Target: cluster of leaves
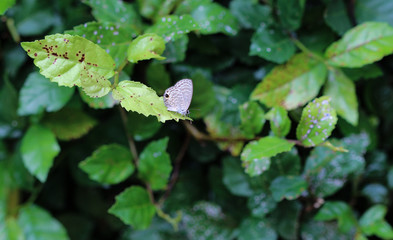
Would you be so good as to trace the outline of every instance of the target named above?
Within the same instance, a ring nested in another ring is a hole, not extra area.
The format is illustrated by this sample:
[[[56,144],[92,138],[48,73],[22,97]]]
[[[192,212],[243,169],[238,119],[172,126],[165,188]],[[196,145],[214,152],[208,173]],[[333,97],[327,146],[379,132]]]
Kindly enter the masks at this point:
[[[14,1],[2,1],[0,8],[5,24],[0,29],[4,43],[1,54],[3,78],[0,95],[0,239],[97,239],[102,238],[121,239],[363,239],[375,235],[384,239],[393,239],[393,228],[388,222],[392,215],[388,211],[390,192],[393,188],[393,165],[387,161],[393,141],[389,133],[393,124],[393,89],[390,85],[393,44],[393,3],[381,0],[359,0],[351,7],[341,0],[326,0],[310,4],[305,1],[289,0],[266,1],[246,0],[219,1],[203,0],[166,1],[140,0],[129,2],[107,0],[78,2],[62,1],[23,0],[15,5]],[[193,79],[194,91],[190,117],[166,110],[161,94],[182,77]]]

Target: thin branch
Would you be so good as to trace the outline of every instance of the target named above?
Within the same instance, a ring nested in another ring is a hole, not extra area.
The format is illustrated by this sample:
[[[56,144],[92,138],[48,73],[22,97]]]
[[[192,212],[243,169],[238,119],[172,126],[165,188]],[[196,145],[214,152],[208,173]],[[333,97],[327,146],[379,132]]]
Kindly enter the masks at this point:
[[[126,112],[123,108],[119,106],[119,110],[121,115],[122,120],[125,131],[126,136],[128,141],[129,147],[133,157],[135,166],[137,167],[138,165],[139,159],[138,154],[133,137],[129,134],[127,127],[128,118]]]
[[[175,160],[174,166],[174,170],[172,175],[165,193],[164,194],[161,198],[159,202],[159,206],[160,205],[166,200],[173,188],[177,180],[179,175],[181,162],[184,157],[185,154],[189,144],[191,137],[189,133],[188,132],[185,140]]]

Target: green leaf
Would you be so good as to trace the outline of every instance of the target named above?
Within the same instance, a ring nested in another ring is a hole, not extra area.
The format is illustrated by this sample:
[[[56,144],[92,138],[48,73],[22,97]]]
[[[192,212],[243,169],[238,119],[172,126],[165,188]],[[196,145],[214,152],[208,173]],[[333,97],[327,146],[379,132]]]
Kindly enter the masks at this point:
[[[361,194],[367,198],[372,204],[387,204],[389,201],[388,190],[384,185],[377,183],[369,183],[371,184],[367,184],[361,191]]]
[[[4,15],[4,14],[7,10],[8,9],[15,4],[15,0],[5,0],[1,2],[0,5],[0,15]]]
[[[356,93],[355,85],[343,72],[338,69],[333,69],[329,71],[328,80],[325,86],[324,91],[324,95],[331,97],[331,104],[333,108],[337,111],[337,114],[353,125],[356,126],[358,123],[358,105]]]
[[[301,233],[302,239],[324,239],[329,240],[327,239],[343,240],[354,239],[354,238],[353,234],[345,234],[339,231],[336,223],[334,222],[309,221],[302,224]],[[357,239],[356,237],[356,240],[367,240],[365,239]]]
[[[117,102],[113,99],[111,91],[109,94],[99,98],[93,98],[88,96],[84,91],[80,89],[79,92],[80,95],[82,100],[89,105],[89,107],[96,109],[101,109],[112,108],[116,103]]]
[[[4,220],[6,221],[1,221],[0,232],[0,239],[15,240],[21,240],[25,239],[25,235],[24,237],[23,232],[17,221],[14,217],[6,217],[8,218]],[[0,4],[1,6],[1,2]]]
[[[40,5],[41,9],[38,8],[26,10],[21,13],[26,15],[19,19],[16,24],[16,27],[19,34],[25,36],[32,36],[44,34],[44,32],[48,30],[51,26],[55,24],[55,16],[51,9],[46,6]],[[28,3],[23,7],[27,7]],[[36,7],[38,7],[38,3]]]
[[[206,77],[202,71],[197,70],[190,76],[193,80],[193,84],[194,92],[193,97],[190,108],[191,113],[190,114],[192,118],[200,118],[204,117],[210,113],[213,109],[217,102],[215,94],[213,87],[213,83]]]
[[[383,73],[380,67],[376,64],[368,64],[370,65],[366,65],[360,68],[344,68],[342,69],[346,76],[348,76],[351,80],[356,81],[362,79],[371,79],[379,77],[383,75]]]
[[[75,86],[82,86],[82,80],[89,82],[89,78],[95,79],[102,78],[108,79],[114,75],[114,71],[115,63],[111,57],[106,51],[90,41],[79,36],[74,36],[66,34],[47,35],[44,40],[37,40],[33,42],[25,42],[21,43],[23,48],[34,61],[35,65],[40,68],[40,73],[51,80],[52,82],[56,82],[61,86],[66,86],[70,87]]]
[[[265,121],[265,115],[264,111],[258,103],[254,101],[248,101],[239,107],[241,123],[240,126],[241,126],[241,130],[244,132],[247,137],[251,138],[255,136],[256,134],[260,133],[264,125]]]
[[[230,9],[232,13],[238,20],[243,27],[249,29],[249,28],[256,29],[262,24],[269,25],[273,23],[271,14],[272,10],[270,6],[266,5],[261,5],[254,1],[235,0],[230,2]]]
[[[275,137],[265,137],[256,141],[252,141],[245,146],[241,155],[242,162],[246,169],[245,172],[251,176],[259,175],[269,169],[270,165],[270,158],[280,153],[288,151],[294,146],[294,144],[282,139]]]
[[[276,208],[277,204],[277,203],[273,198],[272,196],[264,192],[260,193],[255,193],[251,196],[248,198],[248,202],[247,205],[251,212],[252,216],[262,218]]]
[[[49,80],[37,72],[32,72],[27,78],[20,92],[18,114],[22,116],[42,113],[45,109],[48,112],[53,112],[57,111],[63,107],[71,98],[74,92],[74,89],[64,87],[60,87],[55,83],[50,82]]]
[[[300,176],[281,176],[275,179],[274,179],[270,186],[270,190],[275,201],[280,201],[284,199],[292,200],[300,196],[307,188],[307,182]]]
[[[342,139],[342,141],[332,141],[333,146],[341,147],[348,150],[350,152],[336,152],[326,147],[318,146],[313,149],[309,157],[307,158],[305,166],[304,173],[307,177],[311,192],[319,197],[325,197],[331,195],[340,189],[347,180],[349,175],[353,173],[359,173],[363,171],[365,164],[365,160],[363,156],[369,143],[367,135],[363,134],[353,135],[349,137]]]
[[[190,13],[199,26],[201,34],[208,34],[223,33],[227,35],[233,36],[237,34],[239,30],[239,26],[237,20],[231,13],[228,9],[224,7],[217,3],[213,3],[209,1],[190,1],[194,3],[188,3],[187,1],[182,3],[185,6],[179,6],[177,13],[177,14],[181,14]],[[186,6],[187,4],[193,5],[195,6]],[[188,9],[183,11],[179,9],[184,9],[186,8]]]
[[[387,222],[384,219],[385,216],[387,211],[387,207],[383,205],[375,205],[367,210],[362,216],[359,221],[360,226],[362,230],[367,236],[371,235],[375,235],[384,239],[389,239],[393,238],[393,229],[391,225]]]
[[[132,63],[136,63],[141,60],[156,59],[161,60],[166,59],[160,55],[165,51],[165,42],[163,38],[154,33],[146,33],[148,34],[141,35],[132,41],[128,48],[127,53],[127,59]]]
[[[234,230],[233,226],[233,222],[223,213],[221,207],[215,204],[207,202],[199,202],[189,209],[183,212],[182,222],[185,226],[185,230],[189,239],[233,239],[232,235]]]
[[[126,28],[118,23],[102,22],[89,22],[84,24],[76,26],[71,30],[64,32],[67,34],[74,35],[78,35],[87,39],[95,43],[105,50],[112,57],[116,63],[116,67],[123,63],[126,58],[127,50],[128,46],[131,42],[132,38],[136,36],[136,32],[129,28]]]
[[[356,227],[357,221],[357,220],[350,206],[344,202],[338,201],[327,201],[322,207],[315,216],[314,218],[315,220],[324,221],[338,220],[338,226],[340,231],[348,233]]]
[[[154,190],[158,190],[165,189],[167,185],[172,168],[169,154],[164,150],[166,150],[169,138],[166,137],[160,140],[150,142],[144,149],[140,155],[139,163],[138,165],[139,177],[150,184],[151,188]]]
[[[347,31],[352,28],[352,25],[349,18],[348,14],[347,9],[344,2],[340,0],[333,0],[328,3],[328,4],[326,12],[324,16],[325,21],[330,28],[340,35],[342,35]]]
[[[134,171],[134,166],[132,160],[132,156],[129,150],[121,145],[115,144],[109,145],[104,145],[95,150],[92,155],[85,159],[84,161],[80,162],[79,167],[89,175],[89,178],[99,182],[103,184],[116,184],[121,182],[131,176]]]
[[[97,121],[78,109],[65,108],[61,110],[62,111],[47,114],[44,118],[42,123],[47,127],[52,130],[56,137],[62,140],[66,141],[74,139],[80,138],[89,132],[97,123]]]
[[[289,133],[291,126],[291,122],[288,116],[288,115],[287,111],[282,107],[280,106],[272,108],[266,115],[266,120],[267,118],[270,122],[270,127],[275,136],[280,137],[284,137]]]
[[[161,11],[164,4],[161,0],[137,0],[137,4],[140,14],[144,17],[150,19],[154,19],[155,16]]]
[[[305,54],[298,54],[293,57],[284,65],[277,66],[264,78],[262,82],[258,84],[251,95],[251,99],[258,100],[269,107],[282,106],[287,110],[291,110],[301,106],[315,97],[319,92],[320,88],[325,81],[327,70],[325,65],[308,56]],[[308,86],[305,90],[304,86]]]
[[[337,120],[336,112],[330,105],[330,97],[321,97],[314,100],[307,105],[303,110],[301,119],[297,127],[296,134],[297,138],[301,141],[304,146],[309,147],[317,145],[323,142],[328,138],[335,127]]]
[[[119,24],[126,29],[130,31],[140,33],[142,30],[142,21],[141,17],[137,12],[134,4],[131,4],[127,2],[120,1],[104,0],[100,1],[92,0],[85,1],[85,3],[92,7],[93,10],[92,13],[96,19],[100,22],[109,22]]]
[[[296,30],[300,27],[304,9],[305,4],[306,0],[278,0],[277,2],[277,6],[278,16],[280,17],[281,23],[285,29],[293,31]]]
[[[125,108],[128,111],[132,111],[137,112],[146,116],[150,116],[151,115],[156,116],[159,121],[164,122],[173,119],[177,121],[180,119],[192,120],[188,117],[176,112],[168,111],[161,96],[159,98],[154,90],[139,82],[130,81],[121,81],[115,89],[113,89],[113,99],[120,101],[121,106]]]
[[[388,171],[387,178],[388,187],[391,189],[393,189],[393,166],[391,166]]]
[[[393,28],[386,23],[368,22],[357,26],[346,33],[343,38],[329,46],[324,55],[328,58],[328,63],[334,66],[345,67],[361,67],[379,60],[385,56],[393,53]]]
[[[254,56],[258,56],[267,60],[275,62],[280,64],[285,62],[292,57],[296,50],[295,46],[291,39],[279,30],[277,29],[270,29],[265,25],[261,25],[257,30],[252,37],[251,42],[249,55]]]
[[[295,235],[298,236],[299,222],[299,218],[302,210],[302,206],[299,201],[281,201],[270,215],[269,219],[271,224],[278,233],[283,239],[296,239]]]
[[[222,159],[223,169],[223,178],[222,180],[224,184],[232,194],[239,196],[244,196],[248,197],[252,195],[253,191],[251,188],[249,181],[249,177],[245,174],[243,169],[238,158],[230,157],[226,157]]]
[[[170,75],[169,74],[165,68],[165,65],[158,62],[151,62],[147,68],[146,73],[146,79],[149,86],[155,90],[158,94],[162,95],[165,91],[166,89],[170,87],[171,81]]]
[[[18,94],[11,82],[6,78],[5,77],[3,85],[0,91],[0,120],[4,121],[8,123],[12,123],[12,121],[17,120],[18,116],[17,112],[18,106]]]
[[[357,0],[354,7],[355,13],[355,18],[358,23],[361,23],[371,21],[384,22],[389,23],[392,27],[393,25],[393,17],[391,13],[392,13],[393,9],[393,4],[391,1],[379,0]]]
[[[164,52],[163,55],[166,59],[161,62],[163,63],[175,63],[184,61],[185,57],[186,57],[186,53],[188,46],[189,39],[187,35],[182,35],[179,39],[175,41],[171,41],[166,44],[166,47]]]
[[[224,104],[230,93],[230,90],[222,87],[216,87],[214,92],[217,99],[216,104],[212,111],[208,115],[204,117],[204,121],[206,125],[207,130],[211,136],[226,139],[229,141],[224,141],[217,143],[218,147],[223,150],[229,150],[233,156],[237,156],[239,155],[245,142],[239,141],[230,141],[230,139],[244,138],[244,134],[240,130],[239,126],[235,126],[229,123],[222,121],[223,112]]]
[[[57,142],[55,136],[51,131],[44,127],[37,125],[32,125],[27,131],[22,140],[21,147],[21,152],[24,164],[31,174],[38,178],[41,182],[45,182],[49,171],[52,166],[54,159],[60,151],[60,147]]]
[[[133,112],[129,112],[128,114],[127,129],[132,136],[133,136],[136,141],[142,141],[150,138],[156,134],[159,130],[161,128],[162,124],[159,122],[153,117],[152,116],[146,117],[140,114]]]
[[[222,114],[221,119],[224,122],[229,123],[234,126],[236,126],[240,125],[241,121],[240,114],[240,108],[243,103],[247,102],[248,99],[252,89],[250,85],[245,85],[241,84],[243,85],[237,85],[233,87],[227,96],[223,105],[223,110]]]
[[[276,240],[278,236],[276,232],[266,219],[254,218],[248,218],[244,220],[243,220],[240,226],[238,239],[241,240],[257,239]]]
[[[163,17],[158,21],[151,27],[146,30],[145,33],[154,33],[162,37],[166,42],[179,40],[182,35],[187,34],[192,31],[199,30],[199,26],[196,22],[190,15],[186,14],[187,15],[178,16],[174,15]]]
[[[107,211],[120,219],[126,224],[132,225],[135,229],[144,229],[148,227],[151,223],[152,219],[155,214],[156,210],[154,205],[150,201],[149,195],[145,189],[141,187],[137,186],[133,186],[128,188],[118,195],[116,197],[116,201],[114,205]]]
[[[22,229],[24,233],[25,238],[28,239],[53,240],[51,239],[62,240],[66,240],[70,238],[67,235],[66,230],[59,221],[54,218],[45,210],[35,205],[28,205],[21,208],[19,212],[18,223]]]

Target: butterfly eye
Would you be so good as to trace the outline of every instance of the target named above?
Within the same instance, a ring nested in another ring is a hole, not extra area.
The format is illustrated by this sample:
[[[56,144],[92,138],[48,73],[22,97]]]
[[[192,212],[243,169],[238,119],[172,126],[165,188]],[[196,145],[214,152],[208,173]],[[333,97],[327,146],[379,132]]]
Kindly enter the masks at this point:
[[[165,98],[169,98],[169,94],[165,94]]]

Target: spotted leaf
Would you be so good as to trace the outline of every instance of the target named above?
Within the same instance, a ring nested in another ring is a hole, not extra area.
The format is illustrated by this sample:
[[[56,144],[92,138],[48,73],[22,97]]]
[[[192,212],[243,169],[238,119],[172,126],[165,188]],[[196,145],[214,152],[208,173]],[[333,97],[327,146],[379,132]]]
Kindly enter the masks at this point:
[[[307,105],[303,110],[301,119],[297,128],[296,134],[298,139],[307,147],[314,146],[319,144],[326,140],[330,135],[334,128],[337,122],[337,115],[335,110],[330,104],[330,97],[325,97],[327,96],[316,99]]]
[[[52,82],[56,82],[61,86],[66,86],[70,87],[75,86],[81,86],[82,79],[87,78],[98,79],[96,78],[108,79],[114,75],[114,71],[115,63],[108,53],[97,45],[90,41],[79,36],[73,36],[66,34],[56,34],[52,35],[46,36],[44,40],[37,40],[33,42],[23,42],[21,45],[28,54],[28,55],[34,59],[34,64],[40,68],[40,73],[51,80]],[[85,81],[90,81],[89,79]]]

